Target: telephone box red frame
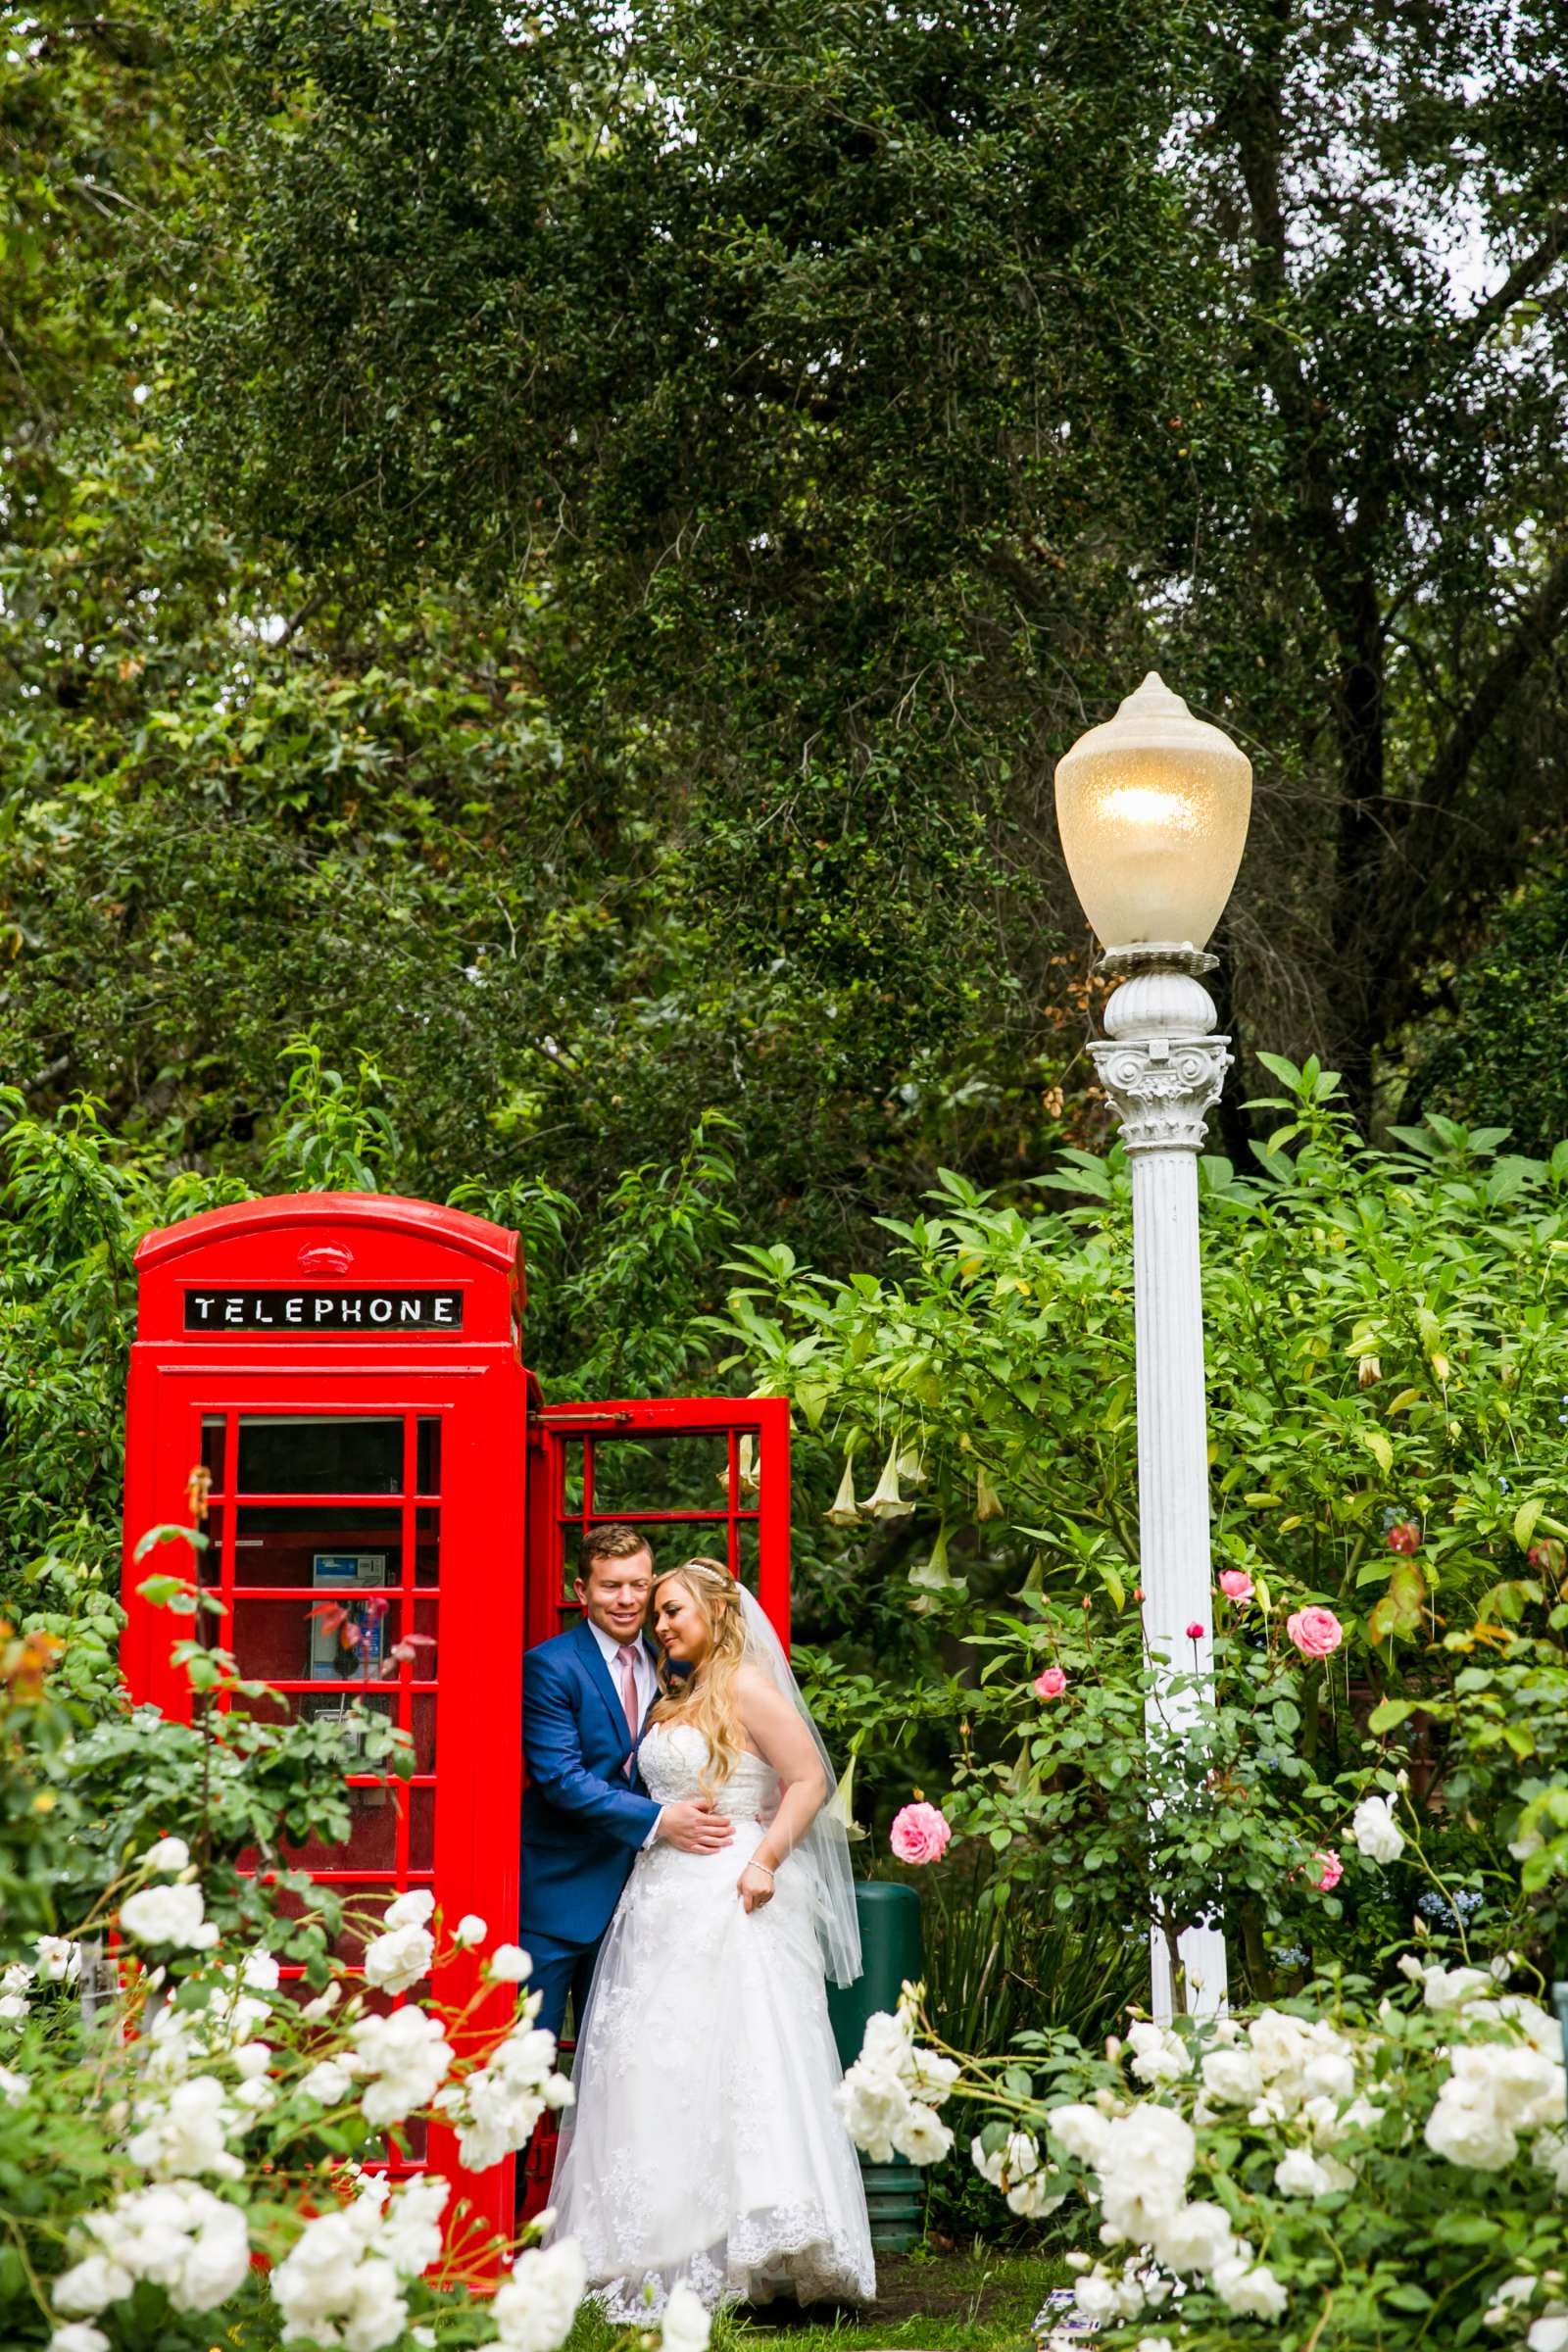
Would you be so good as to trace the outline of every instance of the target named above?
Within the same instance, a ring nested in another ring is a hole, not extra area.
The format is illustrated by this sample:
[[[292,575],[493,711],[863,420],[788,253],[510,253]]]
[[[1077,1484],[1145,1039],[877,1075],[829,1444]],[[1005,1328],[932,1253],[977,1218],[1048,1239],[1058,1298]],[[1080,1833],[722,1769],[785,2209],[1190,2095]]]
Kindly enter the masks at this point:
[[[749,1581],[786,1643],[789,1638],[789,1411],[784,1399],[665,1398],[546,1405],[520,1355],[525,1278],[517,1236],[469,1214],[393,1196],[336,1194],[249,1200],[148,1235],[136,1254],[141,1296],[127,1404],[122,1670],[132,1697],[189,1721],[193,1694],[169,1653],[191,1624],[146,1602],[137,1588],[170,1554],[134,1562],[135,1544],[154,1525],[190,1522],[190,1472],[206,1461],[211,1543],[200,1573],[226,1609],[217,1637],[289,1704],[308,1694],[353,1695],[357,1685],[264,1671],[278,1626],[294,1641],[324,1589],[317,1583],[247,1581],[239,1563],[242,1514],[267,1514],[274,1544],[312,1544],[311,1523],[362,1513],[396,1527],[382,1539],[398,1572],[382,1582],[392,1633],[419,1632],[433,1645],[372,1688],[417,1743],[414,1780],[347,1772],[350,1787],[387,1792],[392,1849],[369,1871],[327,1854],[303,1858],[318,1881],[371,1897],[427,1885],[448,1921],[475,1911],[498,1941],[514,1936],[519,1893],[520,1717],[525,1649],[571,1622],[570,1554],[595,1515],[646,1525],[660,1559],[681,1546],[717,1553]],[[391,1485],[357,1494],[315,1484],[248,1487],[241,1447],[256,1452],[258,1428],[331,1426],[337,1419],[387,1434]],[[595,1503],[607,1447],[675,1439],[724,1441],[718,1493],[698,1504],[640,1507],[622,1482],[612,1509]],[[483,2229],[511,2232],[515,2199],[514,2160],[474,2176],[458,2165],[455,2134],[432,2126],[426,2147],[392,2170],[440,2170]],[[437,1969],[435,1997],[462,2005],[473,1990],[477,1961],[456,1953]],[[530,2163],[529,2205],[541,2199],[544,2144]],[[429,1300],[450,1302],[439,1326]]]

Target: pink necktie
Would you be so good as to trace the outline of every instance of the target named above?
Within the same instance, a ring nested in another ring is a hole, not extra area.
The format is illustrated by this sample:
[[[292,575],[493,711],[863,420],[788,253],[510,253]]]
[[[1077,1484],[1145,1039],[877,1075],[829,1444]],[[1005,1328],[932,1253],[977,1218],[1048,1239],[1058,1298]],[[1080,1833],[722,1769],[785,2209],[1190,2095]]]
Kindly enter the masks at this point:
[[[640,1712],[638,1704],[636,1679],[636,1649],[630,1645],[623,1645],[617,1650],[616,1657],[620,1672],[622,1704],[632,1741],[636,1742],[640,1729]]]

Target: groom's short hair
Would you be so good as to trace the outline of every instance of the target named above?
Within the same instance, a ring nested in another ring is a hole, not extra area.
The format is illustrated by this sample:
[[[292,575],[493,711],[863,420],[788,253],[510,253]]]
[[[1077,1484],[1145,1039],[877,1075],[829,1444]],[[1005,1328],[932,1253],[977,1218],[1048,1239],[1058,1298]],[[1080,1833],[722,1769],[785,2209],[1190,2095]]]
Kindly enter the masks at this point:
[[[604,1559],[625,1559],[640,1551],[647,1551],[652,1561],[652,1546],[646,1534],[633,1526],[623,1523],[609,1523],[588,1529],[582,1538],[578,1557],[578,1579],[585,1585],[590,1582],[594,1562]]]

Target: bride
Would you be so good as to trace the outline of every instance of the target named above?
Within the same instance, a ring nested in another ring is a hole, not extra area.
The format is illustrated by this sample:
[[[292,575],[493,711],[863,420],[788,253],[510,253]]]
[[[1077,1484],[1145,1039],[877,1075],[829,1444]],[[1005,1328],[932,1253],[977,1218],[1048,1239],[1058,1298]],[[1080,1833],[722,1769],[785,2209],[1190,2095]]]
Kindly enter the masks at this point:
[[[647,1791],[663,1805],[706,1796],[736,1825],[732,1845],[703,1854],[656,1841],[638,1856],[599,1958],[574,2064],[575,2103],[564,2130],[553,2181],[554,2234],[578,2239],[601,2306],[615,2321],[647,2317],[684,2279],[710,2307],[727,2300],[869,2301],[876,2283],[858,2159],[832,2103],[841,2075],[826,2007],[824,1973],[847,1984],[860,1973],[858,1936],[845,1830],[824,1808],[833,1792],[832,1770],[777,1638],[761,1608],[719,1563],[697,1557],[656,1578],[651,1600],[661,1690],[637,1757]]]

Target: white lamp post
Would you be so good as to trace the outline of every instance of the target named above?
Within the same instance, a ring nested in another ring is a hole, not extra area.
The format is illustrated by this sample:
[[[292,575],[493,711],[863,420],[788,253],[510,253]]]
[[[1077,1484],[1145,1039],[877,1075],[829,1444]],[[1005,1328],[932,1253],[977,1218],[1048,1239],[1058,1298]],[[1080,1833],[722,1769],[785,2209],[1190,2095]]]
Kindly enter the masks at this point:
[[[1250,807],[1251,763],[1218,728],[1200,722],[1152,671],[1107,722],[1086,732],[1056,765],[1056,816],[1069,874],[1104,952],[1100,967],[1123,980],[1104,1009],[1106,1040],[1092,1047],[1100,1078],[1119,1117],[1133,1181],[1140,1540],[1146,1641],[1168,1663],[1165,1678],[1184,1671],[1195,1650],[1186,1629],[1198,1624],[1197,1669],[1205,1678],[1211,1666],[1212,1622],[1201,1289],[1199,1254],[1197,1157],[1230,1059],[1228,1038],[1214,1034],[1215,1006],[1200,978],[1216,960],[1203,951],[1233,885],[1244,848]],[[1189,2011],[1210,2015],[1226,2005],[1226,1954],[1222,1931],[1193,1927],[1179,1938]],[[1156,1926],[1151,1936],[1153,2015],[1168,2023],[1176,1992],[1167,1942]],[[1149,1712],[1168,1724],[1200,1703],[1155,1691]]]

